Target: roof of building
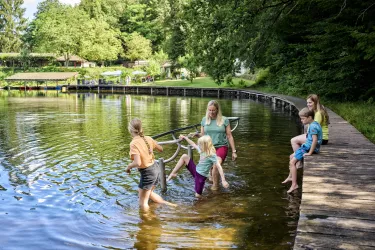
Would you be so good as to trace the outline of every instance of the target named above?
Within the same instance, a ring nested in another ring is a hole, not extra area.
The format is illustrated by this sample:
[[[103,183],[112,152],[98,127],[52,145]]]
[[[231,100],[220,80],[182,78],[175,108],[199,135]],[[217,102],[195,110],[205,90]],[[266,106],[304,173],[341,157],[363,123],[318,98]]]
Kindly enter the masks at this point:
[[[18,73],[9,77],[5,78],[5,81],[64,81],[70,78],[74,77],[78,75],[78,72],[37,72],[33,73]]]
[[[76,61],[77,62],[84,62],[88,61],[76,55],[71,55],[69,61],[72,62]],[[59,61],[65,61],[65,57],[64,56],[60,56],[59,58],[58,56],[56,60]]]

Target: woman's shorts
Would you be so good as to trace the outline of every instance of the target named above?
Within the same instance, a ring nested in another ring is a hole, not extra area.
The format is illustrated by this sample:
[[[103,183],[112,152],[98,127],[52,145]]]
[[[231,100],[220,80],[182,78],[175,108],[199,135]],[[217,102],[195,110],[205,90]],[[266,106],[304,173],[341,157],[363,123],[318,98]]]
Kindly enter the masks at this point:
[[[149,190],[154,186],[158,185],[160,178],[160,170],[158,165],[156,161],[155,160],[154,164],[146,168],[139,169],[139,171],[141,175],[140,180],[140,182],[138,186],[140,189]]]
[[[203,191],[206,179],[208,178],[199,174],[196,170],[196,166],[193,160],[191,158],[190,160],[187,166],[186,166],[190,173],[191,173],[195,180],[195,191],[196,193],[201,195]]]
[[[323,138],[322,143],[322,145],[327,145],[328,144],[328,140],[324,140]]]
[[[224,162],[227,156],[228,150],[228,146],[224,146],[216,148],[216,155],[222,159],[222,162]]]

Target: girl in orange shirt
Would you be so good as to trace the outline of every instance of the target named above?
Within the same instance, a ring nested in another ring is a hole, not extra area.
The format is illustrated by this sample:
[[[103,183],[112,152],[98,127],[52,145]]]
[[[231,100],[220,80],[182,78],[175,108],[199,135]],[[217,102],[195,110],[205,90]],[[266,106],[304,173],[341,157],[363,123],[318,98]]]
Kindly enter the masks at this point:
[[[140,119],[135,118],[131,120],[128,126],[128,130],[133,138],[130,144],[130,152],[129,152],[132,162],[127,166],[126,171],[129,175],[132,168],[138,168],[141,175],[140,180],[138,192],[139,192],[139,204],[142,209],[147,210],[149,209],[148,201],[150,199],[155,202],[172,206],[177,206],[174,204],[166,201],[161,197],[158,194],[154,193],[154,189],[159,182],[160,176],[160,170],[153,153],[153,148],[160,152],[164,151],[163,150],[162,146],[158,145],[157,142],[150,137],[143,134],[142,124]]]

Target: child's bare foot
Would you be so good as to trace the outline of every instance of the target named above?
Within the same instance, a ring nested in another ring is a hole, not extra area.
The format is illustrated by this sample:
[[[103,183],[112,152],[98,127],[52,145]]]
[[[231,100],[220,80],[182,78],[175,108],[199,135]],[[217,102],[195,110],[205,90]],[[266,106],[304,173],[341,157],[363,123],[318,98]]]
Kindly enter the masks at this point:
[[[167,178],[167,181],[171,180],[173,178],[177,177],[177,174],[175,174],[171,173]]]
[[[222,184],[224,188],[228,188],[229,187],[229,183],[227,181],[223,181]]]
[[[294,190],[298,189],[299,186],[297,185],[292,185],[288,191],[287,192],[288,194],[294,191]]]
[[[218,190],[219,186],[218,188],[218,185],[212,185],[211,188],[211,190],[215,191]]]
[[[201,198],[203,196],[197,193],[195,193],[195,197],[197,198]]]
[[[288,177],[281,183],[284,184],[285,184],[293,180],[289,177]]]

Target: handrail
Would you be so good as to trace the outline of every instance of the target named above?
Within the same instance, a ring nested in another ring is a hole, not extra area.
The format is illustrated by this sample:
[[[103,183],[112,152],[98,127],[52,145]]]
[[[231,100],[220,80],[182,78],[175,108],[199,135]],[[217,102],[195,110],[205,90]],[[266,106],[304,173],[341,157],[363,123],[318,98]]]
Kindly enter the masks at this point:
[[[201,125],[200,124],[196,124],[188,126],[185,127],[172,130],[151,137],[155,139],[171,134],[173,140],[158,142],[159,145],[176,144],[177,144],[177,148],[175,152],[169,159],[165,160],[162,158],[159,159],[159,165],[161,173],[161,185],[162,191],[166,191],[167,189],[166,185],[165,170],[165,163],[167,163],[171,161],[176,158],[182,148],[187,150],[190,157],[192,157],[192,151],[193,149],[190,145],[186,146],[182,145],[181,142],[183,139],[176,138],[176,134],[174,133],[178,132],[193,128],[195,128],[195,132],[192,136],[199,134],[199,129],[197,128]],[[236,125],[230,131],[234,131],[238,126],[240,118],[238,117],[226,117],[228,118],[230,122],[236,122]]]
[[[175,133],[178,132],[193,128],[196,130],[195,134],[199,133],[198,127],[202,124],[199,123],[197,124],[196,124],[172,130],[151,137],[155,139],[171,134],[173,140],[165,141],[158,142],[159,145],[176,144],[178,146],[175,153],[168,159],[163,161],[165,162],[163,163],[167,163],[173,160],[178,154],[181,148],[187,149],[187,146],[185,146],[180,143],[183,139],[177,139]],[[240,118],[238,117],[227,117],[231,123],[236,121],[235,127],[230,130],[234,131],[238,126]]]

